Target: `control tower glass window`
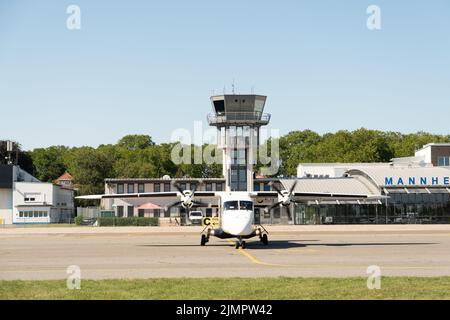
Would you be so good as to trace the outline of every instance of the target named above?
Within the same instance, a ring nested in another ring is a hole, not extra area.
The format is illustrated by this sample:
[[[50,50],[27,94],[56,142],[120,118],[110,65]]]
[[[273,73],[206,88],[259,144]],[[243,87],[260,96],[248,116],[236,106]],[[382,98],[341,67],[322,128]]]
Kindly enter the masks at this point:
[[[231,151],[231,164],[230,181],[230,185],[231,191],[246,191],[247,187],[247,165],[246,161],[247,157],[247,149],[235,149]]]

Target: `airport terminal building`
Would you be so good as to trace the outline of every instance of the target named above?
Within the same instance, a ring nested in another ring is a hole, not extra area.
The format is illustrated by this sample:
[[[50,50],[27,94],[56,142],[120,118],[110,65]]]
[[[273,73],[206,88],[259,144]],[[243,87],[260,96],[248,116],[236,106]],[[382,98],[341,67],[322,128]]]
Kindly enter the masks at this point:
[[[358,180],[374,194],[381,195],[386,198],[372,203],[364,203],[360,201],[347,204],[319,202],[300,205],[296,210],[296,224],[317,224],[322,223],[345,224],[357,224],[426,223],[450,223],[450,144],[437,144],[433,143],[425,146],[416,152],[415,157],[393,159],[391,163],[377,163],[299,164],[297,176],[301,179],[316,179],[320,181],[350,177]]]
[[[311,199],[292,206],[293,218],[289,220],[284,207],[276,207],[271,215],[263,210],[272,204],[274,199],[261,199],[255,203],[255,222],[264,224],[425,224],[450,223],[450,144],[430,144],[417,151],[414,157],[393,159],[391,163],[322,163],[302,164],[298,165],[298,176],[294,178],[265,178],[255,177],[253,184],[253,191],[272,191],[270,182],[277,184],[280,188],[287,189],[297,180],[295,191],[301,193],[311,193]],[[172,184],[175,180],[184,188],[189,189],[194,184],[199,184],[198,190],[209,191],[224,191],[225,179],[221,178],[202,179],[201,185],[199,179],[185,178],[172,179],[167,177],[160,179],[105,179],[105,194],[112,194],[174,191]],[[102,199],[102,207],[114,211],[116,216],[129,216],[156,217],[170,219],[182,219],[184,209],[175,207],[166,212],[162,209],[172,201],[163,197],[153,199],[134,198]],[[338,196],[341,195],[360,195],[370,196],[365,200],[354,201],[344,200],[328,200],[328,196]],[[217,202],[208,207],[195,209],[202,211],[205,216],[218,216]]]

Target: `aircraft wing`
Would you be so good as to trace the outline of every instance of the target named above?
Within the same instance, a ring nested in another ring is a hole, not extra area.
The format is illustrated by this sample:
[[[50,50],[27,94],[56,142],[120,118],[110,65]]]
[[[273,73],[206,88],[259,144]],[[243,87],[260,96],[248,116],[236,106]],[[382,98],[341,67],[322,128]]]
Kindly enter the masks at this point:
[[[384,199],[389,197],[380,195],[358,194],[352,194],[330,193],[320,193],[310,192],[312,193],[304,192],[292,192],[292,198],[295,200],[319,200],[323,199],[338,200],[362,200],[366,199],[375,200],[379,200]],[[278,198],[279,194],[275,191],[262,191],[258,192],[252,192],[249,194],[253,197],[268,198]]]
[[[346,177],[342,178],[316,179],[280,179],[281,186],[274,183],[268,183],[274,191],[269,191],[255,192],[257,197],[277,197],[279,201],[286,203],[290,201],[298,202],[307,201],[329,201],[340,200],[344,201],[373,200],[380,200],[386,198],[379,191],[379,190],[367,185],[359,179]]]

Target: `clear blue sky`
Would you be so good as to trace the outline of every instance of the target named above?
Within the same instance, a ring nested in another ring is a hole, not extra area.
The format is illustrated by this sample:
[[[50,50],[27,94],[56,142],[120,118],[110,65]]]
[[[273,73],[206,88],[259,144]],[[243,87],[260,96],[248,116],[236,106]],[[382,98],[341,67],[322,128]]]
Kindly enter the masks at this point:
[[[234,79],[238,93],[249,93],[253,86],[256,93],[268,96],[266,111],[272,113],[271,126],[284,134],[292,130],[311,129],[321,133],[343,129],[352,130],[361,127],[404,132],[427,131],[444,134],[450,134],[450,0],[420,1],[355,1],[266,1],[262,0],[142,1],[61,1],[16,1],[0,0],[0,139],[10,138],[19,141],[25,149],[60,144],[74,146],[113,143],[125,134],[136,133],[149,134],[158,142],[169,142],[172,131],[178,128],[193,129],[193,120],[204,120],[210,109],[209,97],[213,91],[221,94],[225,85],[229,93]],[[366,9],[371,3],[381,7],[382,28],[379,32],[366,29]],[[66,9],[71,3],[81,7],[81,30],[69,31],[66,27]]]

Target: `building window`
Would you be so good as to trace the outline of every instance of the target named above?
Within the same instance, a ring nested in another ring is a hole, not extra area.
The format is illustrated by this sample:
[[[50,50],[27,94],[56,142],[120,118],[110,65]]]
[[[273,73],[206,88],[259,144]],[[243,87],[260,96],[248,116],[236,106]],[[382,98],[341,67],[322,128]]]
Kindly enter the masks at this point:
[[[160,185],[160,183],[154,183],[154,192],[161,192]]]
[[[127,193],[134,193],[134,184],[128,184],[127,189]]]
[[[223,191],[223,184],[221,183],[216,183],[216,191]]]
[[[206,208],[206,217],[212,217],[212,208]]]
[[[160,209],[154,209],[153,214],[154,217],[158,217],[159,219],[160,215]]]
[[[124,184],[117,184],[117,194],[123,194],[124,192]]]
[[[145,216],[145,212],[144,209],[138,209],[138,216],[140,217],[144,217]]]
[[[182,191],[187,190],[186,186],[187,188],[186,183],[180,183],[180,186],[181,190],[184,190]]]
[[[212,183],[206,183],[206,191],[212,191]]]
[[[450,166],[450,157],[448,156],[440,156],[442,157],[438,157],[438,166]]]
[[[170,192],[170,183],[164,183],[164,192]]]
[[[259,182],[255,182],[254,185],[254,191],[260,191],[260,183]]]
[[[124,207],[122,206],[117,206],[117,216],[119,217],[123,217],[124,213]]]
[[[134,206],[128,206],[127,211],[127,216],[129,217],[133,217],[134,215]]]
[[[138,186],[138,193],[144,193],[145,191],[145,185],[143,183],[139,183]]]
[[[269,183],[264,183],[264,191],[271,191],[270,188],[270,187]]]

